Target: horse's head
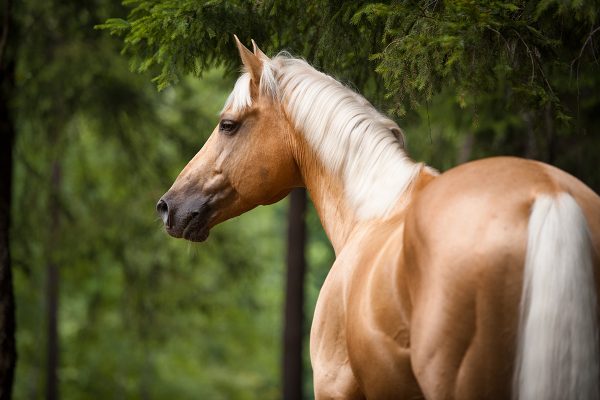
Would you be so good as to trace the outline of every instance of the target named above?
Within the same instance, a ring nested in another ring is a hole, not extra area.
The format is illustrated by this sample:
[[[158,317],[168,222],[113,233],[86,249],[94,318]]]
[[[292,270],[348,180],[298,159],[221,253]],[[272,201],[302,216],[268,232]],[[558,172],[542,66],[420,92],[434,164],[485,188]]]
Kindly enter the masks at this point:
[[[205,144],[181,172],[169,190],[158,202],[157,209],[170,235],[200,242],[207,238],[210,228],[221,222],[239,215],[259,205],[274,203],[286,196],[292,188],[301,185],[301,178],[291,150],[290,140],[292,128],[277,98],[276,82],[272,71],[265,71],[269,59],[254,45],[254,53],[243,46],[235,37],[245,72],[238,81],[221,114],[219,123]]]

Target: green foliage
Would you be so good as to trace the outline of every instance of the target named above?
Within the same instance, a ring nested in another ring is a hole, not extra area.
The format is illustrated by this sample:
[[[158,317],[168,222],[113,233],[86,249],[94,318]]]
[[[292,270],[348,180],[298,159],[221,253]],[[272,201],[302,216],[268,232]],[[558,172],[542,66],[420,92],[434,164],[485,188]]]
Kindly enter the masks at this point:
[[[227,60],[223,55],[230,54],[229,60],[224,62],[228,68],[233,69],[234,49],[231,35],[226,35],[234,26],[240,30],[240,34],[249,31],[251,26],[257,26],[259,19],[256,8],[250,1],[207,1],[203,2],[183,1],[145,1],[131,0],[124,3],[134,8],[127,21],[116,17],[109,19],[97,28],[108,29],[114,34],[126,33],[124,52],[132,54],[131,66],[140,73],[159,67],[160,72],[154,79],[159,89],[164,89],[171,83],[176,82],[182,74],[193,72],[198,76],[206,69]],[[234,25],[227,21],[235,21]]]
[[[362,2],[342,2],[338,4],[324,1],[296,2],[277,0],[261,1],[189,0],[179,1],[131,0],[124,3],[132,9],[127,19],[113,18],[96,27],[124,37],[123,52],[130,56],[132,68],[138,71],[153,71],[158,88],[162,89],[175,82],[183,75],[192,73],[198,76],[207,68],[216,65],[224,65],[228,71],[234,71],[240,65],[232,34],[236,34],[245,42],[255,39],[265,51],[273,53],[286,49],[297,55],[303,55],[311,62],[326,69],[331,73],[339,72],[355,82],[363,83],[373,78],[369,68],[357,68],[355,61],[357,55],[362,54],[366,60],[371,51],[371,37],[365,36],[362,28],[355,28],[348,23]]]
[[[581,177],[594,187],[600,188],[600,179],[590,166],[591,149],[597,141],[599,69],[597,60],[600,6],[597,0],[559,1],[555,0],[431,1],[415,0],[399,2],[345,1],[264,1],[184,0],[180,1],[138,0],[125,3],[132,8],[126,20],[110,20],[100,27],[124,37],[124,51],[136,68],[153,70],[159,87],[163,88],[188,73],[200,74],[206,67],[223,63],[230,72],[239,64],[232,40],[233,32],[247,43],[253,37],[269,55],[285,49],[357,88],[377,106],[399,116],[419,159],[433,153],[429,146],[443,147],[442,165],[454,165],[465,134],[490,145],[466,158],[500,153],[522,155],[555,163]],[[452,142],[434,142],[433,129],[439,122],[444,132],[454,131]],[[565,148],[580,148],[578,155],[560,151]],[[451,114],[440,114],[440,106]]]
[[[452,87],[458,104],[463,107],[480,104],[479,97],[490,91],[504,90],[507,104],[519,109],[541,107],[551,103],[556,118],[565,119],[569,113],[553,79],[557,75],[569,74],[572,65],[590,62],[592,57],[577,57],[586,48],[596,21],[598,8],[595,1],[554,2],[550,1],[476,1],[470,0],[446,2],[413,1],[384,3],[358,2],[200,1],[196,0],[178,1],[137,0],[125,2],[133,8],[127,20],[111,19],[99,27],[124,36],[124,53],[130,54],[134,66],[142,72],[155,65],[162,67],[156,78],[159,88],[163,88],[183,74],[193,72],[197,74],[214,63],[224,62],[230,69],[236,62],[231,36],[236,32],[243,38],[253,37],[269,49],[289,48],[332,73],[340,73],[360,86],[379,80],[366,61],[368,57],[377,62],[376,72],[384,79],[393,112],[404,115],[408,107],[415,109],[446,88]],[[361,59],[365,66],[356,65]]]
[[[384,49],[371,57],[379,62],[377,70],[384,78],[389,94],[394,100],[394,111],[404,115],[406,102],[416,109],[424,101],[429,101],[444,88],[452,87],[459,105],[464,108],[470,105],[482,106],[479,98],[489,92],[504,89],[507,104],[518,110],[552,105],[558,118],[564,116],[564,107],[551,76],[557,73],[568,73],[570,64],[587,38],[587,30],[593,25],[596,13],[588,4],[586,13],[573,12],[582,8],[580,3],[563,4],[558,8],[548,4],[520,1],[513,2],[497,1],[483,2],[469,0],[449,2],[411,2],[377,7],[365,6],[352,20],[358,24],[364,19],[385,21],[386,29],[381,38]],[[559,29],[555,29],[556,18],[571,16],[570,21],[564,19]],[[564,30],[574,33],[573,42],[565,42]]]

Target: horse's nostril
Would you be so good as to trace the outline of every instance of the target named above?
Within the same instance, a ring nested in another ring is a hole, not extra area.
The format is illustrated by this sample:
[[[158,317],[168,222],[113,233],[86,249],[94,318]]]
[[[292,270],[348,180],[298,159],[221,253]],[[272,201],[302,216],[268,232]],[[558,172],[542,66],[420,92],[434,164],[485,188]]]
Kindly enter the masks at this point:
[[[169,220],[169,208],[167,203],[164,199],[160,199],[156,206],[156,209],[164,224],[168,226]]]

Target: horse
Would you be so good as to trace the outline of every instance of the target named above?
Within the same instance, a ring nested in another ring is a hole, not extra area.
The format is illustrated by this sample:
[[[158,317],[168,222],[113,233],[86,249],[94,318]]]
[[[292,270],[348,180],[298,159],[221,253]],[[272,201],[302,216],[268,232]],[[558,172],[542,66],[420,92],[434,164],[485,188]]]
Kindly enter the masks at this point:
[[[191,159],[156,206],[169,235],[193,241],[206,241],[211,227],[260,205],[276,203],[297,187],[306,187],[337,256],[320,290],[310,334],[310,353],[316,399],[599,399],[598,289],[600,285],[600,197],[576,178],[550,165],[531,160],[508,157],[494,157],[466,163],[442,173],[409,158],[403,144],[402,132],[396,123],[375,109],[365,98],[302,60],[285,53],[269,58],[254,43],[252,52],[234,37],[244,69],[223,107],[218,124],[200,151]]]

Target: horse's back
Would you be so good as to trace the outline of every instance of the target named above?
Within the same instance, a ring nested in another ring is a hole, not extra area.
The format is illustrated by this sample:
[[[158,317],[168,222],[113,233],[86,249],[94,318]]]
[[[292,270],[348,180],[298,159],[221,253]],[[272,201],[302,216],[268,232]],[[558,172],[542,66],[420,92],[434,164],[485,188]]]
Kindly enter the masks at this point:
[[[417,378],[427,398],[509,398],[515,363],[519,314],[528,232],[528,224],[532,206],[540,195],[556,196],[560,193],[569,193],[585,213],[596,254],[600,247],[600,199],[590,189],[568,174],[555,168],[538,162],[513,158],[492,158],[465,164],[438,176],[418,194],[408,210],[404,234],[404,258],[402,264],[410,281],[407,285],[412,305],[411,328],[411,357]],[[595,253],[596,279],[598,275],[598,257]]]

